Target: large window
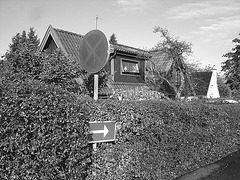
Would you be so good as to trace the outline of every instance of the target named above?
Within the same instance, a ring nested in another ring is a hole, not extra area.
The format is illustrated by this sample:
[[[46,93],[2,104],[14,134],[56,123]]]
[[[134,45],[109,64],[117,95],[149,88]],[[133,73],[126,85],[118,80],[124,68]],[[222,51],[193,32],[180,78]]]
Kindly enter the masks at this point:
[[[123,59],[121,61],[121,72],[124,76],[124,74],[129,75],[127,74],[132,75],[138,75],[140,74],[139,67],[139,63],[138,61],[134,61]]]

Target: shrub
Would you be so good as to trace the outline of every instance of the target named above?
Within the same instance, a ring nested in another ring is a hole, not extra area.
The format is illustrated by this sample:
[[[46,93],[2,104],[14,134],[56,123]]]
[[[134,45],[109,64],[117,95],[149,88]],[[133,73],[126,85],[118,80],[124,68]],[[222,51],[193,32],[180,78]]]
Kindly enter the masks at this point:
[[[53,84],[62,88],[70,92],[72,92],[78,94],[86,93],[87,89],[86,88],[83,84],[79,84],[76,82],[76,78],[80,77],[83,73],[79,68],[76,61],[73,59],[66,57],[62,51],[58,49],[57,49],[51,54],[45,53],[42,54],[44,57],[42,72],[41,71],[40,77],[41,81],[46,83],[49,84]]]
[[[16,84],[15,87],[12,83],[12,87],[18,89],[0,98],[0,104],[0,152],[1,156],[0,163],[0,175],[1,179],[73,179],[84,179],[86,175],[88,165],[91,161],[91,150],[88,144],[88,120],[85,114],[86,112],[83,105],[83,101],[73,94],[58,87],[41,83],[37,81],[30,81]]]
[[[87,180],[106,179],[172,179],[196,168],[211,163],[224,156],[236,150],[239,143],[239,134],[238,129],[240,128],[239,119],[240,105],[218,105],[198,103],[187,103],[168,101],[108,101],[101,101],[93,108],[89,115],[95,120],[102,121],[112,120],[117,122],[117,140],[113,143],[100,143],[97,150],[93,155],[93,162],[91,171],[88,176]]]
[[[113,80],[111,80],[111,75],[103,69],[101,70],[97,73],[98,75],[98,92],[101,92],[101,88],[102,90],[103,88],[108,86],[107,83]],[[85,76],[84,81],[84,83],[88,92],[89,96],[93,97],[94,95],[94,74],[90,74],[85,71],[84,70],[83,76]]]

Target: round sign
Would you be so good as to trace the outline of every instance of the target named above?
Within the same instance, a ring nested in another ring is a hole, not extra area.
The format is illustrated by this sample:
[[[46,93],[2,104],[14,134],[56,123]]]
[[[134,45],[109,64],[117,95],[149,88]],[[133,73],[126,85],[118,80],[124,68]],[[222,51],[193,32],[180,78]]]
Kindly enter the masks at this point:
[[[110,48],[109,43],[104,33],[99,30],[93,30],[89,32],[83,37],[79,51],[80,63],[83,68],[84,69],[88,72],[91,73],[95,73],[101,70],[106,64],[109,58],[109,54]]]

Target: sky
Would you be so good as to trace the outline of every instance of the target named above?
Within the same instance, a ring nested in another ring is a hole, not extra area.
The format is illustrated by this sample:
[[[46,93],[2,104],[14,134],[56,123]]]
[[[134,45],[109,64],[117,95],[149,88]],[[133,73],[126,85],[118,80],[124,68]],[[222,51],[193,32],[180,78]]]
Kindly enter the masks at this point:
[[[39,38],[42,40],[46,32],[49,25],[51,25],[55,28],[61,29],[83,35],[92,30],[96,29],[96,17],[99,17],[97,24],[97,28],[106,34],[107,39],[114,33],[116,36],[118,43],[138,48],[149,49],[153,48],[162,39],[159,33],[153,33],[154,27],[158,26],[168,29],[170,34],[175,37],[192,44],[193,55],[188,60],[201,63],[202,67],[209,65],[214,67],[221,72],[221,63],[227,60],[222,55],[230,51],[235,45],[231,42],[235,38],[239,38],[240,28],[240,0],[143,0],[39,0],[0,0],[0,57],[8,50],[9,45],[12,41],[12,37],[24,30],[28,31],[30,27],[34,27]]]

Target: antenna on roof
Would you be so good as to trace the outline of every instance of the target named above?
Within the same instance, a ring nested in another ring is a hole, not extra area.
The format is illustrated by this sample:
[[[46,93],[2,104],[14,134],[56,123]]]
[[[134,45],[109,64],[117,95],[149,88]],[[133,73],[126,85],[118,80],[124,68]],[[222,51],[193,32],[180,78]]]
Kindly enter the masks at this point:
[[[97,30],[98,20],[103,20],[97,16],[99,15],[96,15],[96,28]]]

